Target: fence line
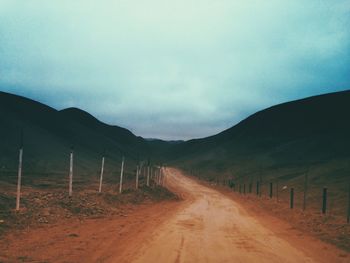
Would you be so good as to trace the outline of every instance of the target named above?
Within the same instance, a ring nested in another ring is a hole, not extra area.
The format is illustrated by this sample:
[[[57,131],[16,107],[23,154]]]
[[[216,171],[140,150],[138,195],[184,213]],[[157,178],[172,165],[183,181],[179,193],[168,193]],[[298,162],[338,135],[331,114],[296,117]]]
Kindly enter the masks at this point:
[[[296,194],[301,196],[300,208],[305,212],[308,207],[308,203],[318,204],[318,211],[324,215],[332,212],[331,209],[333,202],[329,202],[330,196],[329,188],[325,187],[313,188],[316,193],[318,192],[319,194],[315,196],[309,196],[309,171],[307,170],[303,175],[303,185],[297,189],[294,187],[289,187],[286,185],[293,184],[290,180],[282,189],[281,187],[283,193],[288,187],[290,189],[289,194],[288,200],[290,209],[294,209],[296,205]],[[264,196],[270,199],[273,199],[277,202],[282,202],[280,189],[281,185],[281,180],[277,179],[274,179],[275,182],[269,181],[271,182],[265,184],[265,192]],[[248,193],[246,190],[246,184],[242,179],[238,184],[232,180],[227,180],[223,179],[222,182],[223,185],[228,186],[235,192],[237,191],[240,195],[253,194],[252,187],[253,189],[253,183],[249,181],[248,188]],[[349,183],[346,191],[345,210],[346,211],[341,214],[345,215],[347,223],[350,223],[350,183]],[[262,197],[263,189],[263,185],[261,182],[260,174],[258,180],[257,178],[256,184],[256,188],[255,195],[260,198]],[[314,209],[315,205],[311,208]],[[301,191],[295,191],[299,189]],[[336,213],[339,215],[341,213]],[[238,186],[238,189],[235,187]]]
[[[21,204],[21,193],[23,182],[23,156],[24,150],[22,138],[23,135],[21,133],[21,142],[18,154],[18,167],[17,174],[12,170],[5,170],[1,169],[1,174],[7,174],[6,179],[13,177],[13,178],[17,177],[16,192],[16,198],[15,211],[19,211]],[[155,185],[162,185],[161,176],[157,177],[158,182],[153,179],[155,179],[152,175],[152,171],[154,168],[150,163],[149,159],[148,161],[147,167],[143,164],[147,162],[141,162],[141,165],[137,165],[136,170],[136,189],[140,188],[139,187],[140,181],[140,175],[146,176],[146,181],[145,185],[149,188],[152,178]],[[40,180],[41,183],[42,178],[36,176],[39,175],[43,175],[49,180],[42,184],[47,186],[52,183],[55,187],[59,185],[57,179],[63,183],[67,181],[61,175],[67,174],[63,172],[50,173],[52,172],[43,173],[33,171],[24,173],[34,175],[37,177],[30,177],[29,182],[25,175],[24,178],[33,186],[33,181]],[[68,196],[72,198],[73,192],[73,175],[74,177],[74,182],[79,184],[79,176],[78,179],[74,176],[74,151],[72,146],[71,148],[69,158],[68,186]],[[103,154],[101,164],[101,169],[99,174],[98,187],[98,193],[102,193],[102,187],[104,178],[105,168],[105,157]],[[121,194],[123,189],[123,185],[125,170],[125,158],[123,155],[122,159],[119,182],[119,193]],[[91,178],[84,178],[83,181],[91,181]],[[54,174],[61,177],[52,177],[53,173]],[[80,176],[80,182],[82,182],[82,178]]]

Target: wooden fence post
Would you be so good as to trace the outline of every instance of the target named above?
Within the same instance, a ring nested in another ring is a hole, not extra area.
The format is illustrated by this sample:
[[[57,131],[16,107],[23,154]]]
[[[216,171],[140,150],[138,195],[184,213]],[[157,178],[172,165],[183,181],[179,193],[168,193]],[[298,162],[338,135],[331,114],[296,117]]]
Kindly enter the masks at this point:
[[[273,196],[273,184],[274,183],[270,182],[270,186],[269,197],[272,198]]]
[[[291,188],[290,191],[290,208],[293,209],[294,205],[294,188]]]
[[[22,168],[23,152],[22,131],[21,132],[21,140],[19,152],[19,157],[18,174],[17,188],[16,201],[16,211],[19,211],[20,205],[21,187]]]
[[[120,178],[119,193],[122,193],[123,176],[124,170],[124,155],[122,158],[121,171]]]
[[[102,189],[103,176],[104,168],[105,157],[103,155],[102,160],[101,171],[100,176],[99,189],[99,193],[101,193]]]
[[[70,158],[70,162],[69,177],[69,197],[73,196],[72,195],[72,191],[73,179],[73,160],[74,156],[72,155],[74,155],[73,148],[71,149]]]
[[[256,184],[256,195],[259,195],[259,181],[257,181]]]
[[[323,189],[322,207],[322,214],[325,214],[327,209],[327,189],[325,186]]]
[[[262,166],[260,166],[260,172],[259,187],[259,197],[263,196],[262,195],[262,188],[263,184],[262,173]]]
[[[279,182],[277,178],[276,183],[276,200],[278,203],[279,199]]]
[[[245,196],[246,192],[246,184],[244,184],[243,187],[243,193]]]
[[[350,184],[349,182],[348,189],[348,201],[347,216],[347,223],[349,223],[350,221]]]
[[[307,210],[306,209],[306,201],[307,195],[308,179],[308,172],[305,173],[304,183],[304,187],[303,200],[303,211]]]

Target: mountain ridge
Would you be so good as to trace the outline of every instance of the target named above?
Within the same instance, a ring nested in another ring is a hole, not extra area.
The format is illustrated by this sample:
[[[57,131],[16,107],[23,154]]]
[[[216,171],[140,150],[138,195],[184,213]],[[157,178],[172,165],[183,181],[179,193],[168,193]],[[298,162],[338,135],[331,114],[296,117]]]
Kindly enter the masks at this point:
[[[20,129],[25,128],[25,145],[28,137],[32,156],[52,156],[51,160],[58,157],[63,163],[62,158],[50,152],[50,148],[68,152],[71,146],[82,152],[82,158],[97,160],[102,154],[108,152],[114,160],[119,160],[123,154],[136,162],[137,159],[151,159],[156,162],[167,163],[189,170],[197,170],[209,180],[213,180],[216,176],[231,178],[233,173],[240,173],[244,170],[259,170],[258,166],[280,167],[296,163],[300,164],[304,168],[310,164],[332,159],[348,158],[350,125],[346,118],[350,112],[350,90],[319,95],[280,104],[256,112],[232,127],[212,136],[186,141],[165,141],[157,139],[144,139],[121,127],[104,123],[86,111],[74,107],[61,110],[57,110],[42,103],[9,93],[0,92],[0,119],[7,128],[0,131],[0,135],[4,138],[1,156],[2,164],[10,159],[6,153],[11,153],[13,159],[11,167],[15,170],[15,156],[18,146]],[[35,164],[35,157],[27,161]],[[84,170],[89,170],[86,162]],[[51,165],[46,165],[48,171]],[[238,164],[243,167],[238,169]]]

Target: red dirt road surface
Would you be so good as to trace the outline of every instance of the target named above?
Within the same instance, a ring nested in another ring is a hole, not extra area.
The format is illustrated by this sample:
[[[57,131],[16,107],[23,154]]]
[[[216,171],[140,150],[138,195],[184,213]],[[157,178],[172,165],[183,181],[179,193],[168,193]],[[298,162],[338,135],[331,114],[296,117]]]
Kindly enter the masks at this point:
[[[308,237],[303,236],[296,240],[292,237],[290,242],[284,232],[284,237],[277,235],[284,230],[275,228],[273,232],[261,224],[258,219],[250,216],[234,201],[213,189],[204,186],[189,178],[185,177],[178,171],[169,168],[167,172],[167,183],[169,187],[182,195],[186,203],[177,213],[170,218],[153,233],[149,239],[144,241],[139,251],[135,251],[135,255],[131,261],[140,263],[167,262],[272,262],[348,262],[349,258],[347,254],[339,251],[335,248]],[[112,259],[110,262],[119,262]]]
[[[139,263],[228,262],[349,262],[350,258],[349,254],[330,245],[316,239],[291,227],[288,223],[266,215],[257,216],[249,213],[238,203],[222,193],[201,184],[195,180],[184,176],[176,169],[167,169],[165,183],[168,188],[182,197],[183,201],[166,201],[156,204],[134,207],[124,216],[86,220],[82,222],[69,220],[53,226],[49,225],[45,227],[12,234],[6,241],[6,245],[1,246],[6,250],[3,262],[105,262],[109,263],[132,262]]]

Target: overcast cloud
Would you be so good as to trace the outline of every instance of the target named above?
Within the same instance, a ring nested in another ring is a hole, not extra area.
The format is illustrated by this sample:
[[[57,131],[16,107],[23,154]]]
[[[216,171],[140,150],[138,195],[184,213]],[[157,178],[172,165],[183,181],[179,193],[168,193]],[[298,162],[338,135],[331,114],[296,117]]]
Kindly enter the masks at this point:
[[[305,0],[284,1],[280,0],[259,1],[239,0],[158,0],[92,1],[82,0],[32,1],[0,0],[0,90],[14,93],[32,98],[59,109],[75,106],[84,109],[103,121],[128,128],[139,136],[168,139],[186,139],[211,135],[230,127],[256,111],[278,103],[313,95],[350,88],[350,2],[346,0],[323,1]]]

